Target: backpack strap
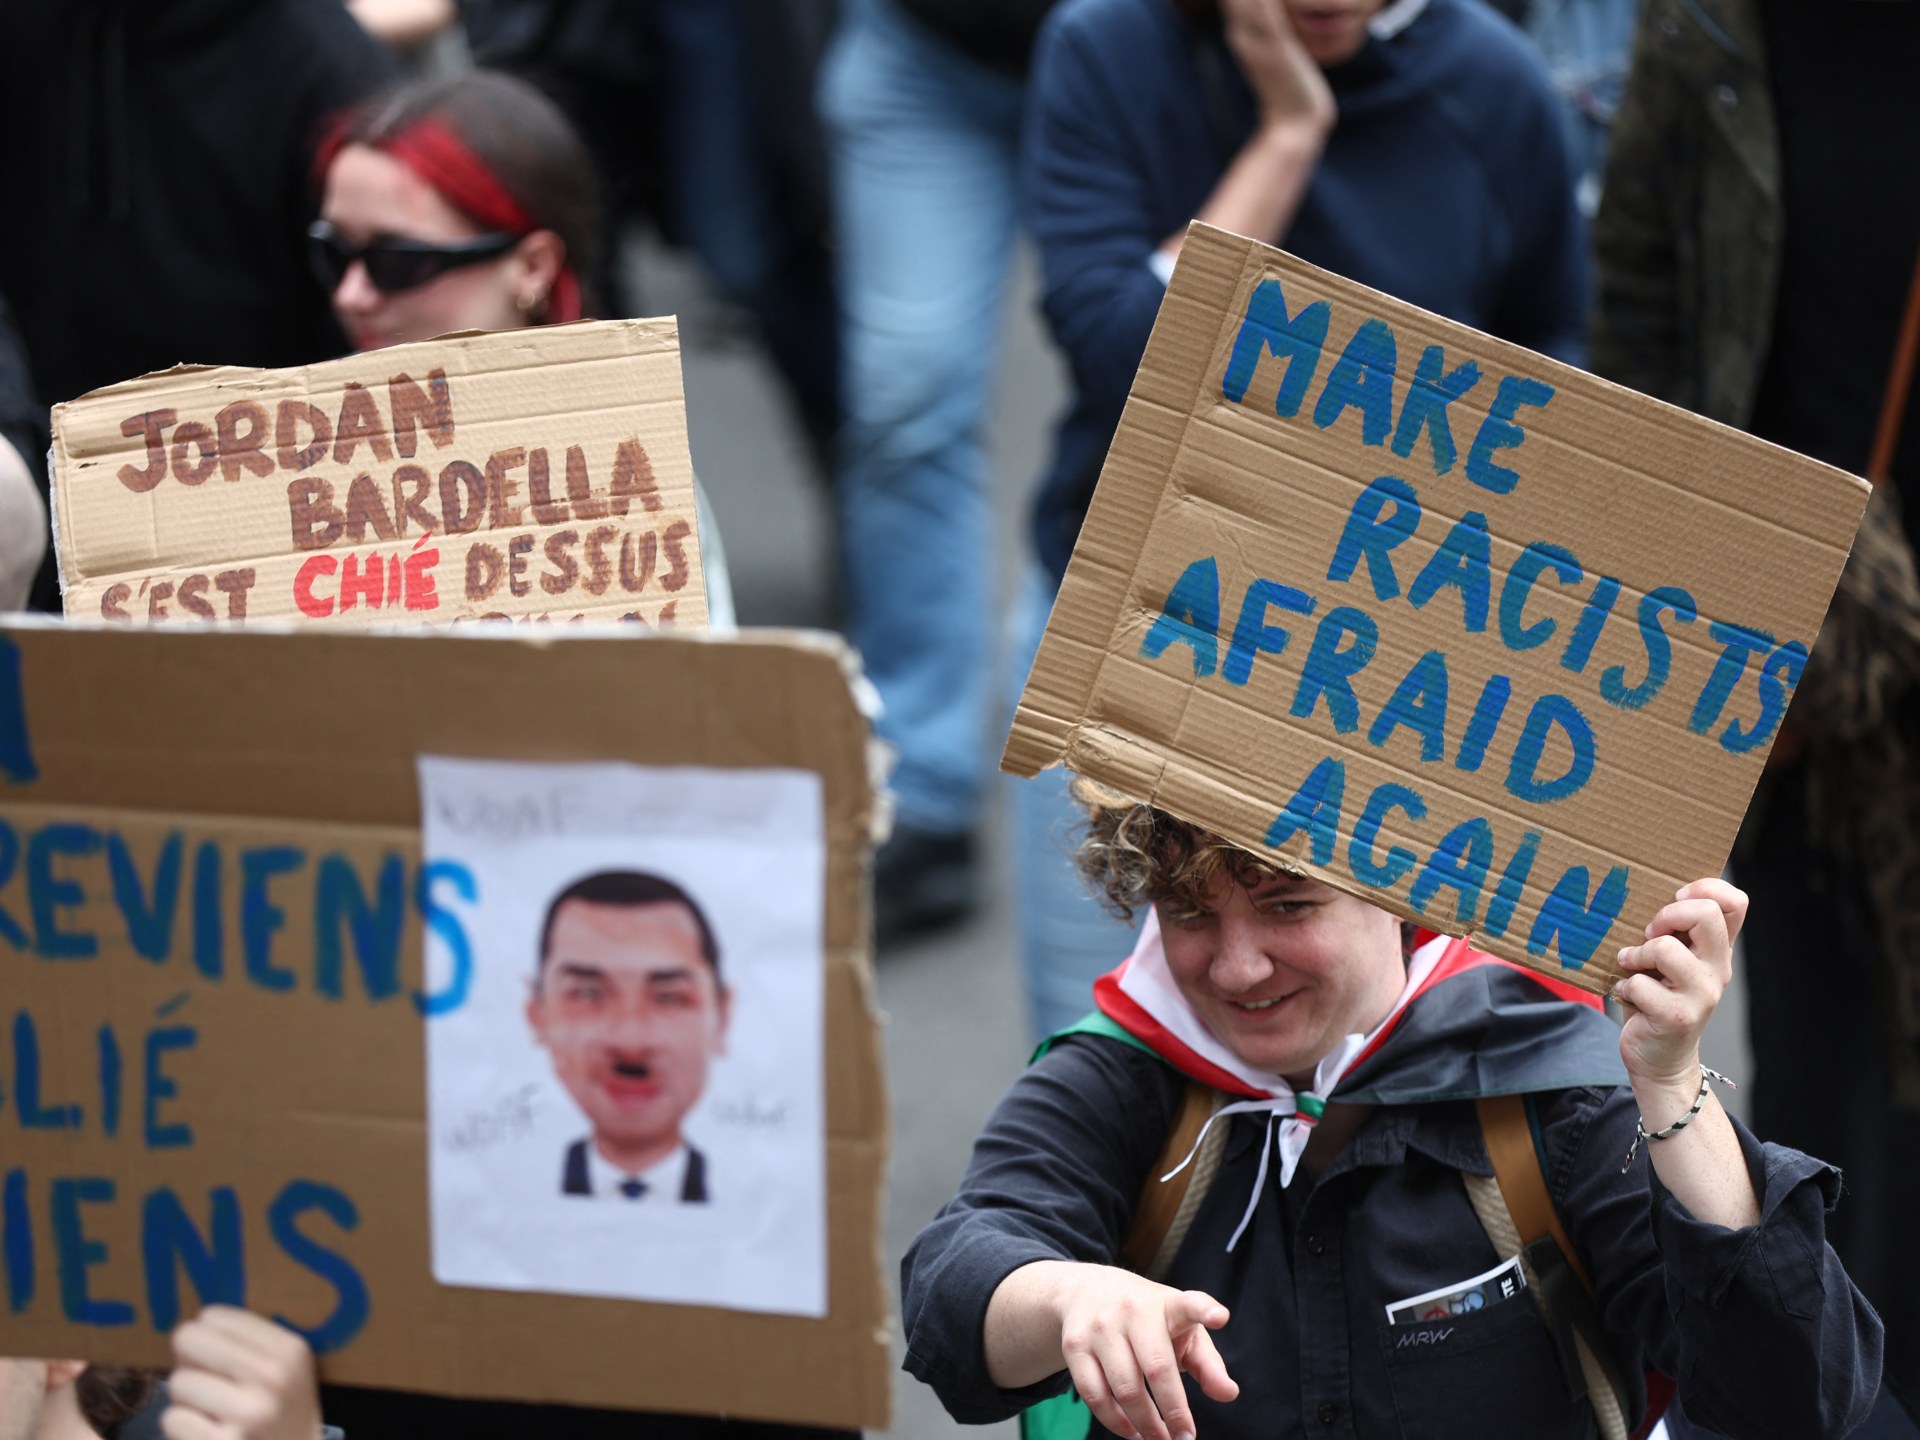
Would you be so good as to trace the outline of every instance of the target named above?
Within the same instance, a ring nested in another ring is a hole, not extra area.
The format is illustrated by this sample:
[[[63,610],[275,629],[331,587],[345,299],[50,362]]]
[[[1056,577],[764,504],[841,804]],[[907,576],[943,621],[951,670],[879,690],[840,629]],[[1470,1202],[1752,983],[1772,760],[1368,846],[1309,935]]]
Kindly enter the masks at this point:
[[[1162,1180],[1188,1157],[1214,1113],[1230,1100],[1226,1094],[1203,1082],[1188,1078],[1160,1154],[1143,1179],[1132,1222],[1122,1245],[1121,1260],[1125,1265],[1153,1281],[1163,1280],[1219,1167],[1229,1127],[1221,1126],[1205,1133],[1205,1144],[1181,1172]],[[1073,1024],[1045,1038],[1032,1057],[1036,1061],[1061,1039],[1073,1035],[1092,1035],[1118,1041],[1167,1063],[1157,1052],[1098,1009]]]
[[[1461,1173],[1468,1196],[1498,1254],[1519,1256],[1529,1287],[1554,1340],[1571,1397],[1590,1400],[1602,1440],[1628,1440],[1625,1390],[1604,1340],[1590,1280],[1562,1226],[1547,1189],[1542,1155],[1537,1147],[1525,1096],[1480,1097],[1477,1106],[1487,1152],[1495,1173],[1490,1177]]]
[[[1150,1280],[1163,1280],[1219,1167],[1229,1127],[1221,1125],[1206,1133],[1205,1143],[1189,1164],[1177,1174],[1168,1175],[1192,1152],[1207,1123],[1228,1098],[1224,1093],[1198,1080],[1188,1080],[1161,1152],[1145,1178],[1129,1231],[1122,1246],[1122,1257],[1127,1266]]]
[[[1503,1199],[1520,1235],[1530,1240],[1548,1235],[1555,1242],[1580,1285],[1592,1296],[1593,1285],[1561,1223],[1547,1189],[1543,1157],[1537,1149],[1524,1095],[1481,1096],[1477,1103],[1483,1139]]]

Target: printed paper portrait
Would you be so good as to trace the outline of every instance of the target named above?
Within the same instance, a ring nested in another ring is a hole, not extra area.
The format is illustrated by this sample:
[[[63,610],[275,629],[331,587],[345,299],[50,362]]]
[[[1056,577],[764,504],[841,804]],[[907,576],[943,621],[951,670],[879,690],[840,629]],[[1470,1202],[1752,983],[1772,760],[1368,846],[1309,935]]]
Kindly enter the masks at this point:
[[[426,1022],[433,1275],[440,1283],[687,1303],[812,1316],[826,1314],[823,1010],[824,838],[821,781],[812,772],[591,764],[537,765],[424,757],[420,762],[426,862],[443,867],[439,901],[459,917],[458,927],[428,925],[427,968],[434,990],[459,990],[457,970],[469,969],[464,1000]]]

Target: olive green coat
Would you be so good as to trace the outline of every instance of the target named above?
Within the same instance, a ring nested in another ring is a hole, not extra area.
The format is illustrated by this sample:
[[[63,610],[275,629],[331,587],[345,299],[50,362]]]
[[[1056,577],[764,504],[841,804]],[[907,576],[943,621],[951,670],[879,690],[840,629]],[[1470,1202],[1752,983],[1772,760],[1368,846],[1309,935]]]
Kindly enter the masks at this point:
[[[1608,378],[1738,427],[1749,427],[1769,351],[1783,236],[1779,151],[1759,12],[1753,0],[1647,0],[1631,74],[1614,130],[1602,205],[1595,224],[1598,305],[1592,344],[1593,369]],[[1883,484],[1875,492],[1788,722],[1805,742],[1807,763],[1771,773],[1755,803],[1758,812],[1771,784],[1805,784],[1819,848],[1862,876],[1879,938],[1895,1045],[1897,1090],[1908,1103],[1920,1104],[1920,578],[1899,515],[1899,497]]]

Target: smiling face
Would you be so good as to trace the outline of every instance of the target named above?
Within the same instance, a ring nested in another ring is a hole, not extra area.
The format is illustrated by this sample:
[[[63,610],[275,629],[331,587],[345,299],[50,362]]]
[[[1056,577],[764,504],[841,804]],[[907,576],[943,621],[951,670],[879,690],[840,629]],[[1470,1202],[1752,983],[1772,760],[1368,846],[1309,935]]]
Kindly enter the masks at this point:
[[[1368,21],[1383,8],[1385,0],[1285,0],[1288,14],[1308,56],[1322,67],[1337,65],[1352,58],[1366,42]]]
[[[526,1014],[539,1043],[548,1050],[558,1078],[594,1126],[596,1146],[609,1161],[632,1174],[667,1156],[681,1143],[681,1123],[703,1092],[711,1059],[722,1054],[731,998],[703,953],[701,932],[690,908],[675,901],[623,906],[569,899],[556,910],[541,968]]]
[[[1316,881],[1277,875],[1262,881],[1251,891],[1220,873],[1201,911],[1174,919],[1162,908],[1162,937],[1169,969],[1180,991],[1212,1033],[1240,1060],[1257,1070],[1284,1075],[1297,1087],[1310,1085],[1315,1065],[1347,1034],[1369,1032],[1384,1019],[1406,986],[1400,921],[1387,912]]]
[[[512,250],[492,260],[452,269],[420,285],[388,295],[374,288],[361,262],[352,263],[331,296],[336,314],[357,349],[366,350],[402,342],[424,340],[456,330],[509,330],[529,323],[520,301],[546,295],[558,270],[557,241],[550,231],[536,231]],[[441,243],[473,240],[484,232],[406,165],[369,145],[344,145],[328,169],[321,215],[354,247],[385,237]]]

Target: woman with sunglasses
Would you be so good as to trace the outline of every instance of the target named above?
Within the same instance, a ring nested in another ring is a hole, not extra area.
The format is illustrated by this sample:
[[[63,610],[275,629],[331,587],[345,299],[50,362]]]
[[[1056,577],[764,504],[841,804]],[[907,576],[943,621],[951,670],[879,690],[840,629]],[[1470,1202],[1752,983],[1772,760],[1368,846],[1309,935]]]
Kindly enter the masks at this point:
[[[362,350],[464,330],[498,330],[581,319],[591,308],[581,277],[591,274],[596,212],[594,178],[585,149],[558,108],[532,87],[507,75],[476,70],[457,77],[405,84],[350,113],[323,148],[317,166],[324,186],[321,217],[308,233],[314,266],[350,339]]]

